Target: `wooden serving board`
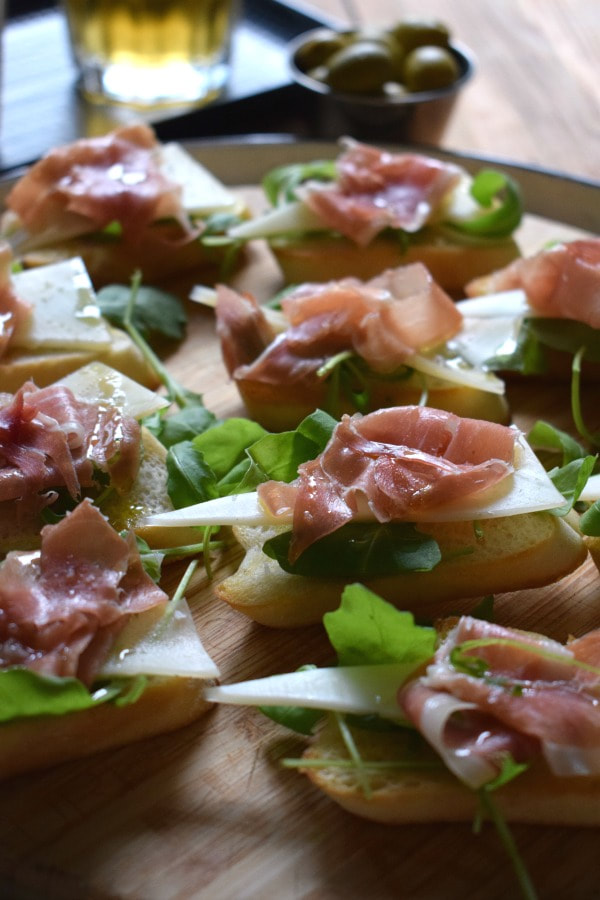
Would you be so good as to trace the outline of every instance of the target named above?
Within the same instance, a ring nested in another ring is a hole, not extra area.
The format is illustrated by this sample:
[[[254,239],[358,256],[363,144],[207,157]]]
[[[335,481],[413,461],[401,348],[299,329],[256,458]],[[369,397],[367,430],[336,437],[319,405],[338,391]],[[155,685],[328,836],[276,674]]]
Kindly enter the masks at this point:
[[[372,824],[344,812],[314,789],[302,775],[279,766],[281,757],[301,755],[303,742],[252,710],[221,706],[183,730],[36,774],[3,782],[0,824],[0,896],[20,899],[45,898],[104,900],[203,900],[377,898],[465,899],[493,900],[518,894],[509,863],[490,825],[475,837],[469,824],[393,827]],[[260,627],[213,598],[213,584],[235,569],[239,555],[234,547],[213,560],[214,583],[200,570],[187,594],[203,641],[221,669],[223,683],[286,671],[308,662],[324,664],[331,655],[321,626],[281,632]],[[600,893],[600,860],[595,829],[520,826],[512,829],[541,897],[591,899]],[[600,576],[590,560],[574,574],[550,588],[497,597],[496,610],[499,622],[543,630],[560,639],[600,626]],[[167,362],[175,377],[204,394],[206,405],[221,416],[244,413],[222,365],[211,311],[191,305],[188,340]],[[566,386],[517,383],[509,391],[517,423],[526,426],[540,415],[571,429]],[[278,285],[278,273],[263,247],[257,249],[236,283],[265,297]],[[573,238],[572,229],[528,217],[521,234],[524,251],[538,248],[547,238]],[[257,188],[239,188],[255,209],[263,203]],[[174,564],[165,578],[167,589],[177,582],[182,568]],[[446,610],[424,610],[424,614],[471,610],[473,601]]]

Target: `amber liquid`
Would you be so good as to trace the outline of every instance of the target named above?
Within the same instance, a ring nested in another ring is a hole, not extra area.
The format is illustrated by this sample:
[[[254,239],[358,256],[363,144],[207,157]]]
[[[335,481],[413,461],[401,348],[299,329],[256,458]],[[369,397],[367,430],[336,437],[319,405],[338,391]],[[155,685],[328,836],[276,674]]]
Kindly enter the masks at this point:
[[[74,53],[82,71],[84,90],[127,102],[150,103],[174,102],[198,99],[218,91],[225,80],[231,28],[236,0],[64,0]]]

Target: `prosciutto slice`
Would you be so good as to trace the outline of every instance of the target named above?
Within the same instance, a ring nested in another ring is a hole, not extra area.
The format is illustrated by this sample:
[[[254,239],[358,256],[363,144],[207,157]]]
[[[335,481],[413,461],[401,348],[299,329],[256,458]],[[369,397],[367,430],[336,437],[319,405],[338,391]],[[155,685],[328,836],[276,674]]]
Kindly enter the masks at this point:
[[[5,242],[0,242],[0,359],[6,351],[15,331],[25,323],[31,314],[31,306],[15,294],[10,276],[10,269],[12,261],[12,252],[9,245]]]
[[[418,406],[383,409],[365,416],[344,416],[336,428],[326,448],[318,458],[300,466],[298,477],[292,484],[283,486],[276,482],[268,482],[258,487],[258,498],[273,517],[293,509],[293,529],[289,556],[292,563],[312,543],[368,511],[378,522],[409,521],[417,513],[440,507],[457,498],[478,493],[496,484],[513,471],[515,432],[505,426],[457,416],[451,413]]]
[[[326,226],[340,232],[360,246],[365,246],[384,229],[390,227],[413,233],[419,230],[439,213],[447,196],[460,181],[462,173],[458,167],[418,154],[396,154],[347,140],[345,151],[337,161],[338,178],[331,187],[308,183],[297,191],[298,196],[320,217]]]
[[[40,556],[10,552],[0,570],[0,668],[22,666],[46,675],[75,676],[90,686],[104,662],[117,636],[132,615],[166,604],[168,597],[144,572],[133,534],[124,540],[111,527],[103,516],[88,500],[84,500],[78,507],[57,525],[46,526],[43,530]]]
[[[17,501],[17,516],[26,518],[57,498],[54,489],[65,488],[74,499],[83,489],[96,485],[98,468],[110,476],[111,482],[118,490],[127,491],[137,474],[140,449],[140,427],[135,419],[122,415],[118,409],[77,400],[68,388],[58,385],[40,389],[28,381],[0,410],[0,501]]]
[[[319,386],[318,369],[333,355],[346,350],[355,352],[377,373],[386,374],[397,371],[413,354],[443,344],[461,329],[462,316],[450,298],[433,280],[424,265],[417,264],[391,269],[366,282],[351,278],[321,284],[308,283],[290,292],[280,302],[289,325],[284,334],[275,337],[262,311],[254,299],[223,286],[218,286],[217,325],[224,359],[229,373],[239,380],[288,385],[302,383],[313,388]]]
[[[600,329],[600,238],[557,244],[531,257],[519,259],[497,272],[471,282],[466,289],[469,296],[515,289],[521,289],[526,293],[529,304],[540,315],[551,318],[567,318],[582,322],[596,329]]]
[[[503,755],[509,752],[519,762],[541,753],[553,774],[561,776],[600,774],[600,716],[598,706],[598,689],[600,685],[600,629],[564,646],[543,636],[499,626],[464,616],[442,643],[425,675],[401,690],[398,700],[407,716],[440,753],[452,771],[472,787],[478,787],[500,771]],[[453,658],[457,648],[477,666],[472,671],[463,664],[457,666]]]
[[[154,221],[166,218],[177,219],[192,237],[181,203],[181,187],[171,182],[159,169],[156,157],[158,145],[153,132],[148,126],[140,124],[121,128],[105,136],[80,139],[72,143],[52,150],[28,170],[7,195],[6,204],[19,218],[31,234],[47,233],[55,240],[101,229],[113,222],[120,223],[124,239],[134,242],[140,238],[145,228]]]

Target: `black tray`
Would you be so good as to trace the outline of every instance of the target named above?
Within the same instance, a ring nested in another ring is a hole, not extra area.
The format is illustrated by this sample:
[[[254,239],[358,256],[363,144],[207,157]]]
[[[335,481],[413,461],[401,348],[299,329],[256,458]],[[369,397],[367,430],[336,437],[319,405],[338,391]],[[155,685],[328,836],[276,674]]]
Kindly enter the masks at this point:
[[[131,111],[91,105],[82,100],[77,91],[77,72],[70,51],[64,18],[54,3],[46,2],[47,9],[39,10],[44,0],[28,0],[29,6],[17,5],[19,12],[34,10],[31,15],[10,15],[4,30],[3,99],[0,126],[0,167],[3,173],[31,163],[51,147],[65,143],[85,134],[101,133],[132,117]],[[173,110],[147,116],[162,140],[223,135],[288,132],[302,136],[312,134],[312,101],[292,84],[284,48],[293,37],[326,21],[315,17],[298,6],[276,0],[242,0],[241,20],[233,39],[231,80],[221,98],[208,106],[189,110]]]

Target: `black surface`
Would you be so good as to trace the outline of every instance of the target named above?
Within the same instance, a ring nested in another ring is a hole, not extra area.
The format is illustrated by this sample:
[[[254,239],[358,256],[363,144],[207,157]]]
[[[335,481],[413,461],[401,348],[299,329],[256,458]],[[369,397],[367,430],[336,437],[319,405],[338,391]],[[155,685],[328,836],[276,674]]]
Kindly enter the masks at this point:
[[[77,71],[71,55],[63,14],[56,5],[45,0],[14,0],[9,8],[13,16],[4,28],[4,50],[2,116],[0,123],[0,169],[4,174],[32,162],[52,147],[69,142],[82,135],[102,133],[139,114],[130,110],[90,105],[80,97],[77,88]],[[286,45],[294,36],[323,23],[299,7],[275,0],[243,0],[241,18],[233,39],[231,78],[227,88],[219,99],[209,106],[185,110],[170,110],[143,116],[155,126],[160,137],[178,139],[213,136],[287,132],[301,136],[328,136],[330,132],[319,131],[320,113],[315,99],[293,86],[287,63]]]

